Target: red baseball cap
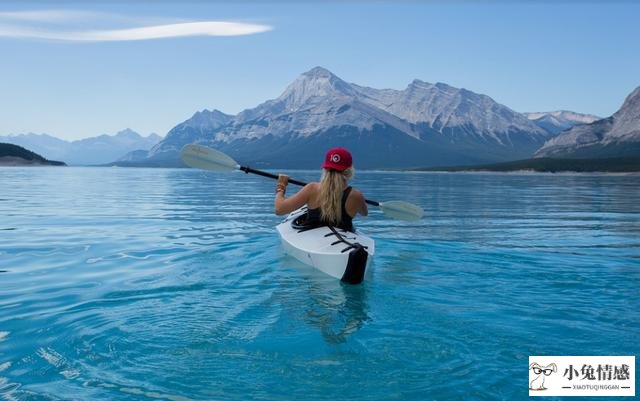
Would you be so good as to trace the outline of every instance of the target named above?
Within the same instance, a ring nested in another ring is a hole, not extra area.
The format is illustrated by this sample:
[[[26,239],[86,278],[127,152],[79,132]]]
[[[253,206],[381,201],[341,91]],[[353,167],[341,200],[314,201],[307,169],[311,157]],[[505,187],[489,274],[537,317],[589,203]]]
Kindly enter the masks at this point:
[[[324,164],[320,167],[339,171],[343,171],[347,169],[352,166],[352,157],[351,153],[347,150],[340,147],[329,149],[326,154]]]

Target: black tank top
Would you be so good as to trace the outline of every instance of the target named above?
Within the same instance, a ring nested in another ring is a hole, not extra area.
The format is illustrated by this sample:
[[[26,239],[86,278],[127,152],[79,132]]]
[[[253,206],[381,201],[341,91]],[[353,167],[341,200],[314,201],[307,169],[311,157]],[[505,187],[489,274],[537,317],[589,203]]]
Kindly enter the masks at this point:
[[[346,202],[349,195],[353,187],[349,186],[343,192],[341,203],[341,224],[334,226],[351,232],[355,232],[353,224],[353,219],[348,213],[346,209]],[[321,225],[326,223],[322,222],[321,217],[321,210],[319,207],[314,209],[308,209],[307,214],[306,225]]]

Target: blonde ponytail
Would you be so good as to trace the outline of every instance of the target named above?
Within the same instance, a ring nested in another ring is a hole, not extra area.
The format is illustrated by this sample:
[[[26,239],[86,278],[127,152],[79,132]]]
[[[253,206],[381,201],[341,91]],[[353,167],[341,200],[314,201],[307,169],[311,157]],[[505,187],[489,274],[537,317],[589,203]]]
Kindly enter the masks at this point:
[[[343,192],[347,186],[347,181],[353,177],[354,171],[353,167],[350,167],[341,172],[333,169],[324,169],[320,183],[319,200],[321,211],[321,217],[324,222],[334,225],[338,225],[342,223],[342,212],[341,203]]]

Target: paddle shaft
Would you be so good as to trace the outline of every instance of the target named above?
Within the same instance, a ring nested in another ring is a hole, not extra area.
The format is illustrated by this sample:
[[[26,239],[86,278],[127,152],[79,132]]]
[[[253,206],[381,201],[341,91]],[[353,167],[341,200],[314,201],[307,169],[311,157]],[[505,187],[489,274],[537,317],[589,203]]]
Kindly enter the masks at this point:
[[[240,170],[248,174],[250,173],[278,180],[278,175],[259,170],[246,166],[239,166]],[[288,182],[300,186],[304,186],[308,184],[305,182],[289,178]],[[380,206],[379,202],[372,200],[365,199],[366,203],[375,206]]]

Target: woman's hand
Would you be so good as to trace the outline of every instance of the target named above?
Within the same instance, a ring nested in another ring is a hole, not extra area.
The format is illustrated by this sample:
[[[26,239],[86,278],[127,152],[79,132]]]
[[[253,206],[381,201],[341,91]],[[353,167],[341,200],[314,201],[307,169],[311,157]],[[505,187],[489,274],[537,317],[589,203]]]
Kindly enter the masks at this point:
[[[285,194],[287,185],[288,185],[289,175],[279,174],[277,183],[276,188],[276,194],[281,191],[283,195]]]
[[[306,185],[299,191],[288,198],[285,199],[284,192],[288,183],[288,176],[284,175],[280,175],[278,181],[276,192],[274,205],[275,207],[275,213],[278,215],[289,213],[299,208],[308,203],[310,195],[314,193],[317,183],[310,183]],[[282,196],[278,195],[282,192]]]

